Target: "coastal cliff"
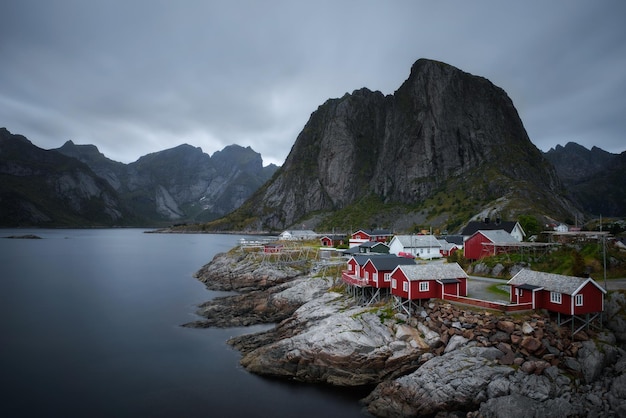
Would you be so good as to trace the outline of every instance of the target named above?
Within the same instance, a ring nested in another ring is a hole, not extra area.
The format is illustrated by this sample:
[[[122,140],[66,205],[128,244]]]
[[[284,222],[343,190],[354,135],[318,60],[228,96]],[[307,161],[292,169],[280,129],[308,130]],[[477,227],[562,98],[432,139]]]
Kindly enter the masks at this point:
[[[432,299],[410,317],[396,312],[390,303],[381,303],[374,306],[360,306],[344,292],[338,278],[320,262],[311,260],[304,264],[272,263],[239,249],[217,256],[196,275],[209,289],[238,290],[238,294],[212,300],[202,305],[197,312],[204,318],[186,326],[214,326],[219,327],[273,323],[275,327],[263,332],[235,337],[228,342],[242,353],[241,365],[252,373],[311,383],[320,383],[343,387],[366,386],[374,388],[362,402],[369,413],[381,417],[428,415],[500,417],[522,416],[624,416],[626,412],[626,294],[612,291],[607,298],[604,325],[600,330],[588,329],[573,335],[568,327],[559,327],[554,319],[540,312],[509,315],[491,311],[471,309]]]

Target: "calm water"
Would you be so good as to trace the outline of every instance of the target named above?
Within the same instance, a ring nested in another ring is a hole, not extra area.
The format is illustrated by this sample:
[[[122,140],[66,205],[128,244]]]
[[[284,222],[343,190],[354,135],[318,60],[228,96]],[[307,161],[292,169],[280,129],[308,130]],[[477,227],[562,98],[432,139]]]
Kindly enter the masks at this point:
[[[241,355],[224,342],[231,336],[262,329],[185,329],[180,324],[196,319],[194,312],[198,304],[221,294],[209,291],[191,275],[217,253],[230,249],[238,241],[238,236],[147,234],[137,229],[99,230],[0,230],[0,237],[33,233],[44,240],[0,239],[0,417],[300,417],[364,417],[357,399],[362,395],[320,387],[265,379],[248,373],[237,364]]]

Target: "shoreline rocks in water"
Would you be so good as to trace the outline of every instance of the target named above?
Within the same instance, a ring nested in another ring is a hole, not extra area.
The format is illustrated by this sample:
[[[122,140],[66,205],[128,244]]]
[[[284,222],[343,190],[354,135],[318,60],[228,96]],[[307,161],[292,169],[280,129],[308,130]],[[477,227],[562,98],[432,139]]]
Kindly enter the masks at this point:
[[[383,417],[424,415],[494,417],[538,416],[626,416],[626,319],[626,293],[610,292],[606,302],[604,327],[600,330],[587,329],[572,336],[570,328],[560,326],[548,315],[538,312],[511,315],[465,307],[433,299],[411,317],[396,312],[390,302],[364,307],[358,305],[342,291],[336,279],[329,277],[314,277],[304,269],[285,264],[262,263],[253,255],[232,251],[217,256],[196,275],[209,289],[241,292],[202,304],[198,312],[204,319],[185,325],[222,327],[274,323],[275,327],[266,331],[232,338],[227,342],[242,353],[241,363],[246,370],[260,375],[339,386],[372,386],[373,390],[363,401],[371,415]]]
[[[41,237],[33,234],[26,234],[22,235],[13,235],[4,237],[4,238],[9,239],[42,239]]]

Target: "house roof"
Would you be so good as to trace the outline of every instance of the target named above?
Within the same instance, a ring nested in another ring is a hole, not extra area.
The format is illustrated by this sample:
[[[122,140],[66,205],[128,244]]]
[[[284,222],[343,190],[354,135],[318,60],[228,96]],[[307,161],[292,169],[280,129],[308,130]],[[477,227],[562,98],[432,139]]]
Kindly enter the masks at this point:
[[[415,260],[403,257],[399,257],[394,255],[387,257],[371,257],[369,260],[374,266],[378,271],[390,271],[400,265],[415,265]]]
[[[357,246],[360,247],[366,248],[369,247],[373,247],[381,245],[387,247],[389,247],[385,244],[380,242],[372,241],[367,241]]]
[[[443,251],[449,251],[454,248],[458,248],[457,244],[453,243],[451,243],[443,239],[440,239],[438,240],[440,243]]]
[[[607,292],[601,287],[591,278],[583,278],[535,271],[527,269],[523,269],[510,279],[506,284],[513,285],[528,285],[542,287],[546,290],[571,295],[577,294],[586,284],[590,282],[597,287],[604,293]]]
[[[359,232],[362,232],[370,236],[391,235],[392,233],[390,230],[380,229],[369,230],[365,229],[360,229],[350,234],[353,235]]]
[[[395,235],[392,240],[398,240],[404,248],[430,248],[434,247],[441,248],[441,243],[432,235]]]
[[[397,267],[402,270],[402,271],[409,281],[426,280],[439,280],[464,278],[468,278],[468,276],[458,263],[427,263],[429,264],[405,265],[401,265]]]
[[[449,243],[453,243],[459,246],[462,246],[464,242],[463,236],[461,235],[448,235],[440,237]]]
[[[498,244],[506,244],[508,243],[517,244],[520,242],[511,235],[511,234],[503,230],[479,230],[474,234],[480,233],[483,235],[493,243]]]
[[[467,225],[463,230],[461,234],[464,236],[470,236],[480,230],[503,230],[509,233],[513,231],[518,222],[514,221],[502,221],[490,222],[470,221]]]
[[[368,253],[359,253],[352,256],[359,265],[362,266],[370,259],[376,258],[377,259],[392,258],[390,259],[401,258],[403,257],[398,257],[394,254],[390,254]]]

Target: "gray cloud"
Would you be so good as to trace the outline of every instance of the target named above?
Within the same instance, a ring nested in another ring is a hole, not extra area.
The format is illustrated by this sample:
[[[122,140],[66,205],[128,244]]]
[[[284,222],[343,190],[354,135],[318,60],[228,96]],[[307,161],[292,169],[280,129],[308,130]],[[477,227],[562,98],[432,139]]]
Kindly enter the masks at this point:
[[[97,145],[107,157],[128,163],[147,153],[189,143],[211,154],[233,142],[260,151],[266,163],[282,163],[311,113],[326,100],[365,86],[391,95],[408,76],[412,63],[422,56],[443,61],[471,73],[485,77],[508,92],[516,106],[532,141],[542,150],[571,141],[617,153],[624,151],[626,74],[626,31],[622,28],[626,7],[621,1],[529,1],[506,5],[499,2],[358,1],[354,0],[304,2],[282,1],[100,1],[58,0],[52,3],[33,0],[10,0],[0,5],[3,22],[0,29],[0,125],[25,136],[42,148],[57,148],[66,140]]]

